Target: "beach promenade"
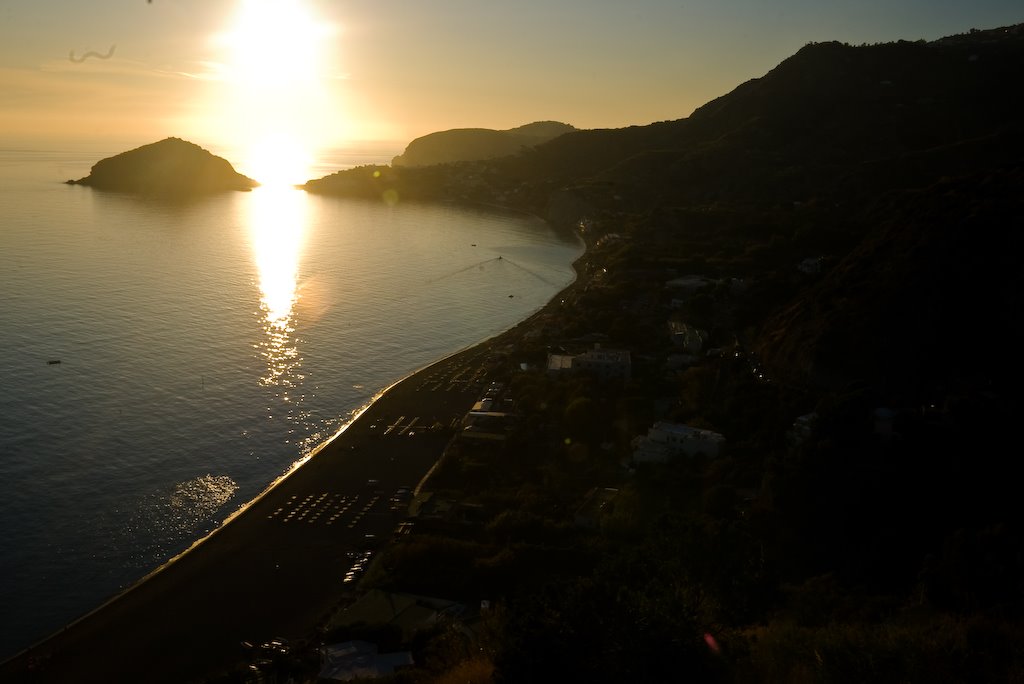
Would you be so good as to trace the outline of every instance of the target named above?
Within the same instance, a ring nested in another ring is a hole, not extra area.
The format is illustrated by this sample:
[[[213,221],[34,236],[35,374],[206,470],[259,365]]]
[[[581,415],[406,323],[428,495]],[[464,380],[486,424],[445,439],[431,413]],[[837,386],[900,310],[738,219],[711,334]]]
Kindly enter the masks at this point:
[[[134,587],[35,647],[0,665],[0,682],[201,682],[225,672],[246,658],[242,641],[258,643],[278,636],[295,641],[314,638],[316,628],[344,599],[351,586],[342,581],[353,560],[347,554],[368,543],[367,533],[386,540],[402,516],[389,507],[389,497],[401,486],[414,487],[436,462],[452,434],[451,425],[469,409],[485,387],[487,358],[494,339],[429,366],[392,387],[341,434],[216,533]]]

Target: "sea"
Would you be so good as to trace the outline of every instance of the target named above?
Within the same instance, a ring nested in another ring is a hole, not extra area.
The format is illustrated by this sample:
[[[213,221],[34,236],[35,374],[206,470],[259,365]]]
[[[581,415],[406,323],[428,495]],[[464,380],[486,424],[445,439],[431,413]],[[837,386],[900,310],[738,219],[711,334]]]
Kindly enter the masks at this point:
[[[584,250],[578,237],[554,230],[537,217],[497,209],[441,204],[373,201],[316,196],[291,187],[265,188],[176,202],[145,199],[63,183],[87,175],[93,162],[131,147],[64,146],[0,146],[0,660],[13,655],[82,616],[207,535],[342,428],[383,389],[425,365],[506,330],[539,309],[576,277],[571,264]],[[365,163],[386,163],[401,149],[364,149],[326,152],[311,178]]]

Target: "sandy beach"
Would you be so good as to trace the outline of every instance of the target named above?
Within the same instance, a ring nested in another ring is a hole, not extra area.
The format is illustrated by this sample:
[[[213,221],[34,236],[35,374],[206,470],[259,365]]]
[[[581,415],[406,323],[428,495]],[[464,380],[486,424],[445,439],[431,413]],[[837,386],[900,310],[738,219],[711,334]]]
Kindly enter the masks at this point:
[[[352,586],[341,581],[352,562],[347,554],[365,544],[367,533],[386,539],[402,516],[389,508],[389,497],[401,486],[414,487],[437,461],[452,434],[451,424],[469,409],[485,387],[488,354],[508,332],[420,370],[389,389],[340,434],[210,537],[144,580],[50,638],[0,665],[0,680],[7,682],[178,682],[201,681],[231,668],[245,658],[242,641],[257,643],[276,637],[299,641],[315,637],[316,626],[344,601]]]

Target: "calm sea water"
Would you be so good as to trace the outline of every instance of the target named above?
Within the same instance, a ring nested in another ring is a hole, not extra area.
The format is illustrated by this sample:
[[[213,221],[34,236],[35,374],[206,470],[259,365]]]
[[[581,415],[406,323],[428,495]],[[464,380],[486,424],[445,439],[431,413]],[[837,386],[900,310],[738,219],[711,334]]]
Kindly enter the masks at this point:
[[[335,433],[381,389],[425,364],[502,331],[535,311],[575,277],[570,263],[581,253],[581,244],[528,217],[441,205],[377,203],[309,196],[300,191],[259,189],[183,203],[145,201],[61,183],[87,174],[92,162],[122,149],[95,152],[0,150],[0,607],[0,658],[8,656],[83,614],[190,545],[255,496],[309,450]],[[323,162],[324,172],[367,161],[388,161],[394,150],[377,158],[337,156]]]

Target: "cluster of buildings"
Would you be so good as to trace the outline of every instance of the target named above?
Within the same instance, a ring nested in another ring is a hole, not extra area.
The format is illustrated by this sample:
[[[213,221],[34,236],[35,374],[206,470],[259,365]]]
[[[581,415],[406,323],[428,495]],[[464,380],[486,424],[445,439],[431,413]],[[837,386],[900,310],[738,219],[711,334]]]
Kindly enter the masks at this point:
[[[507,396],[505,383],[492,382],[482,396],[464,417],[460,424],[459,438],[463,441],[481,443],[503,443],[508,440],[515,428],[517,420],[513,400]]]

